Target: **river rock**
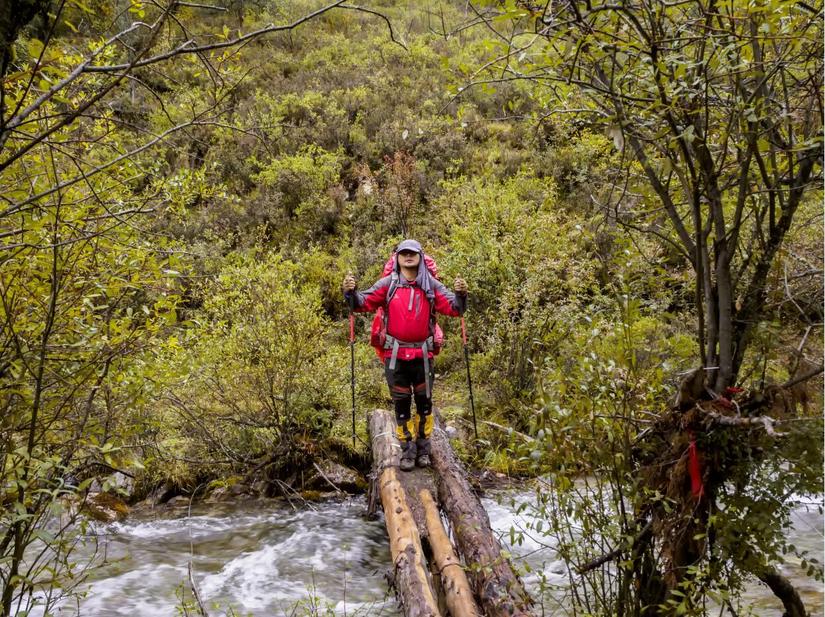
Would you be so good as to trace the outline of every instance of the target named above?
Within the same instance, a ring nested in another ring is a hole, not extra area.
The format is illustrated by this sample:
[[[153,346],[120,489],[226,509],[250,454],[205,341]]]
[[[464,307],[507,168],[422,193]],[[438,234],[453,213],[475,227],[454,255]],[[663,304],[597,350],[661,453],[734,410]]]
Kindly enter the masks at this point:
[[[557,560],[546,566],[552,574],[559,575],[563,575],[567,573],[569,567],[567,563],[562,560]]]
[[[206,503],[219,503],[231,500],[233,497],[230,493],[229,487],[225,486],[218,486],[213,490],[209,493],[205,500]]]
[[[268,493],[270,485],[268,481],[264,480],[260,480],[252,483],[251,490],[252,494],[257,496],[266,497]]]
[[[332,485],[345,492],[352,493],[363,492],[367,487],[367,483],[363,476],[357,471],[330,460],[323,460],[317,465],[320,469],[320,473],[313,468],[314,473],[306,480],[304,488],[310,490],[327,491],[334,490]]]
[[[157,488],[148,494],[146,498],[132,505],[132,511],[150,511],[163,504],[164,504],[175,495],[176,491],[168,486],[164,485]]]
[[[130,496],[133,494],[135,486],[135,481],[134,476],[128,475],[122,472],[118,471],[111,476],[107,481],[108,486],[120,494]]]
[[[325,493],[315,490],[304,490],[299,493],[299,496],[303,499],[308,502],[318,502],[324,499]]]
[[[122,520],[128,516],[129,511],[129,507],[118,497],[109,493],[100,492],[89,494],[81,509],[83,513],[94,520],[106,523],[110,523]]]
[[[174,497],[173,497],[166,502],[167,507],[187,507],[190,503],[190,497],[185,495],[179,495]]]
[[[248,486],[241,484],[234,484],[230,486],[218,486],[209,492],[207,496],[204,500],[207,503],[219,503],[230,502],[249,499],[251,490]]]

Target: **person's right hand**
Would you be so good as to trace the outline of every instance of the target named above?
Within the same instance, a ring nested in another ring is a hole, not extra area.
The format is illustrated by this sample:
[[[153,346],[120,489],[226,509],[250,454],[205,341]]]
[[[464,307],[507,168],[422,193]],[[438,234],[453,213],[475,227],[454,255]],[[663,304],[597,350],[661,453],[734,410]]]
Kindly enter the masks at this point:
[[[344,293],[350,293],[356,289],[356,279],[352,273],[348,273],[344,278],[342,286]]]

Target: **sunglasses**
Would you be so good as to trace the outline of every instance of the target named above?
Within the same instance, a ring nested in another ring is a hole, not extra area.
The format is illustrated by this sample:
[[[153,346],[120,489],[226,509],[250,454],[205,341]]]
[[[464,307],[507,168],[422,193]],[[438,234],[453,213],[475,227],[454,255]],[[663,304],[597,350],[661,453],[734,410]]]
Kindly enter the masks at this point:
[[[403,250],[398,253],[401,256],[412,256],[418,254],[414,251],[407,250]]]

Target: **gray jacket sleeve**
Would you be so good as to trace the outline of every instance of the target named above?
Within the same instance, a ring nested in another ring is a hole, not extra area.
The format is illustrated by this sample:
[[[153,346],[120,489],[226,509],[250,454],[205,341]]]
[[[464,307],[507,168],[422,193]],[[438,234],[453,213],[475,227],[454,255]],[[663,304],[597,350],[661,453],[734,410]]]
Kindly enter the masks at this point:
[[[463,315],[466,309],[467,295],[458,295],[449,290],[444,284],[435,279],[433,287],[435,296],[434,303],[435,311],[446,315],[455,316],[459,316]]]
[[[391,276],[387,276],[380,279],[368,289],[362,292],[356,290],[353,292],[344,294],[345,300],[348,304],[353,297],[355,310],[361,312],[373,312],[385,303],[391,280]]]

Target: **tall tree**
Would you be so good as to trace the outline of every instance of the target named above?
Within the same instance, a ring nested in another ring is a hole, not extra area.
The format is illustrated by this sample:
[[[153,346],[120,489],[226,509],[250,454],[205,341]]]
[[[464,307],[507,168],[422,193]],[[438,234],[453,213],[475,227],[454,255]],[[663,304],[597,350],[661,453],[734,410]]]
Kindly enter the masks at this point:
[[[570,0],[544,3],[511,2],[486,4],[476,9],[496,32],[493,42],[497,55],[486,67],[493,77],[478,81],[517,79],[534,81],[538,91],[553,91],[553,106],[559,111],[583,114],[612,134],[617,146],[626,151],[627,173],[642,172],[644,197],[640,202],[628,199],[610,205],[620,222],[653,233],[680,252],[695,272],[695,300],[702,367],[708,369],[709,384],[719,392],[736,381],[756,324],[764,317],[768,275],[806,195],[821,198],[823,38],[822,3],[791,0],[714,0],[594,2],[590,0]],[[498,30],[504,22],[513,28]]]
[[[706,592],[718,584],[726,564],[760,578],[783,602],[787,615],[802,616],[806,610],[792,585],[772,565],[784,552],[777,542],[787,518],[788,491],[779,489],[778,468],[803,455],[774,431],[771,417],[745,418],[721,406],[695,404],[706,395],[706,384],[720,394],[737,382],[758,324],[768,319],[769,275],[804,206],[820,208],[823,155],[822,119],[823,41],[822,3],[787,0],[571,0],[536,2],[505,1],[470,4],[490,33],[491,57],[476,74],[473,84],[483,85],[512,80],[533,84],[533,94],[547,104],[547,113],[576,114],[593,128],[609,133],[622,154],[624,181],[607,205],[612,221],[630,231],[652,233],[692,268],[700,366],[683,385],[686,395],[675,410],[666,411],[645,431],[627,438],[625,451],[612,463],[619,510],[632,501],[633,513],[623,521],[619,547],[592,562],[595,568],[615,559],[622,590],[609,606],[614,615],[701,613]],[[738,511],[766,520],[760,529],[743,529]],[[756,396],[750,413],[760,413]],[[773,410],[784,413],[786,406],[778,403]],[[704,469],[697,452],[706,452]],[[765,432],[748,429],[758,422]]]

